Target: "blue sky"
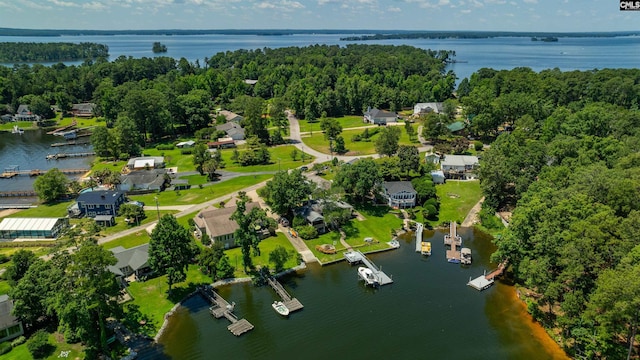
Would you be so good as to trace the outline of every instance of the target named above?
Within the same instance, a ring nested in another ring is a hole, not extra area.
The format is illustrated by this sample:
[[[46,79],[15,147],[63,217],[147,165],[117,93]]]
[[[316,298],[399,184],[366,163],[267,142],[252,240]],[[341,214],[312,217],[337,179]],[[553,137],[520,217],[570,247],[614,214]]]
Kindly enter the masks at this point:
[[[611,31],[640,30],[640,11],[621,12],[617,0],[372,0],[0,0],[0,27],[50,29],[290,29],[375,29],[537,31]]]

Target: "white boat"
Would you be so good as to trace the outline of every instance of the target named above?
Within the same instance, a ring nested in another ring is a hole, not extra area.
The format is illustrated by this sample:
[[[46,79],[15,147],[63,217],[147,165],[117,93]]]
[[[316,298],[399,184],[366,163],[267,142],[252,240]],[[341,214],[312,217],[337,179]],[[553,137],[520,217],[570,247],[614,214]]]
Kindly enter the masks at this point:
[[[24,132],[25,131],[17,126],[19,125],[14,125],[12,132],[14,134],[18,134],[22,135]]]
[[[377,278],[374,274],[372,270],[366,267],[359,267],[358,270],[358,276],[365,281],[367,285],[378,286],[379,282]]]
[[[274,301],[274,302],[272,305],[272,306],[276,312],[283,316],[288,316],[289,314],[289,309],[280,301]]]

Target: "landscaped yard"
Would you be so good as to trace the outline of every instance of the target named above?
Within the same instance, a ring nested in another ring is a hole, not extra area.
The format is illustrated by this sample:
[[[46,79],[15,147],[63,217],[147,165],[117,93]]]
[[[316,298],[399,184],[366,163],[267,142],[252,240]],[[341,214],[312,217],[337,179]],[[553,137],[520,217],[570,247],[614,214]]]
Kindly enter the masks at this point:
[[[63,201],[50,204],[41,204],[36,207],[23,210],[17,212],[13,214],[6,216],[7,217],[15,218],[16,217],[65,217],[67,214],[67,208],[76,202],[74,201]]]
[[[444,222],[456,221],[461,224],[464,219],[473,206],[480,200],[482,196],[479,181],[462,181],[449,180],[444,184],[436,185],[437,194],[440,200],[440,213],[437,221],[428,221],[433,227]]]
[[[270,147],[269,151],[271,155],[271,164],[267,165],[263,165],[241,166],[235,163],[231,159],[234,149],[222,149],[222,157],[225,163],[223,170],[235,172],[254,172],[288,170],[299,167],[303,165],[308,164],[314,160],[314,157],[307,154],[305,161],[301,161],[301,151],[297,149],[297,158],[295,162],[292,158],[291,154],[295,147],[291,145],[283,145],[285,146]]]
[[[64,358],[65,359],[84,359],[83,345],[79,344],[70,344],[66,343],[62,334],[56,332],[49,335],[49,343],[54,346],[52,353],[46,359],[51,360]],[[34,359],[28,350],[25,343],[14,348],[8,353],[0,356],[0,360],[29,360]]]
[[[363,141],[353,142],[351,138],[355,135],[360,134],[365,130],[359,129],[357,130],[344,130],[341,134],[345,141],[345,146],[348,151],[345,155],[352,156],[366,155],[375,154],[375,141],[379,135],[377,134],[370,138],[371,141]],[[312,136],[311,135],[303,137],[302,139],[305,144],[315,150],[323,153],[330,154],[329,143],[324,137],[323,132],[314,132]],[[403,126],[399,126],[401,133],[399,144],[402,145],[417,145],[417,142],[411,142]],[[412,125],[417,130],[417,125]]]
[[[157,197],[159,206],[182,205],[191,205],[200,203],[233,193],[234,192],[269,179],[273,176],[271,173],[264,175],[243,176],[207,186],[201,188],[197,187],[193,187],[189,190],[171,191],[165,191],[158,193],[154,193],[142,195],[135,195],[129,196],[132,200],[141,201],[150,206],[155,205],[155,198]]]
[[[347,116],[336,118],[344,129],[366,126],[371,125],[363,122],[363,116],[355,115],[350,115],[352,116]],[[309,124],[307,120],[303,119],[299,120],[300,132],[321,132],[320,124],[320,120],[313,123]]]

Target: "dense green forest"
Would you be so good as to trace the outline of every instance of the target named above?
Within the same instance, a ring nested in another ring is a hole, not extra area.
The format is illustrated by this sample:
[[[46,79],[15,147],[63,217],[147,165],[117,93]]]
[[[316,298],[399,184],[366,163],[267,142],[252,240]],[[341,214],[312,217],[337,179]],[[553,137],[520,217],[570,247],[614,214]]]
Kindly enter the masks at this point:
[[[508,71],[482,69],[460,84],[458,94],[471,120],[472,131],[484,136],[494,136],[503,128],[513,127],[513,131],[501,132],[482,159],[480,172],[481,186],[486,198],[485,208],[513,210],[508,233],[496,241],[497,251],[493,256],[494,261],[509,260],[516,280],[523,285],[530,312],[548,327],[557,329],[568,352],[578,357],[622,359],[632,347],[640,313],[640,166],[640,112],[638,108],[640,97],[640,69],[560,72],[556,69],[536,73],[525,67]]]
[[[109,57],[107,45],[86,42],[84,43],[48,43],[0,42],[0,62],[7,63],[40,62],[53,62],[75,60],[95,59],[101,57]]]
[[[162,57],[137,59],[120,57],[112,62],[101,59],[86,62],[79,66],[54,65],[49,67],[40,65],[17,65],[12,68],[0,67],[0,102],[15,110],[22,103],[30,104],[39,103],[57,104],[60,109],[69,109],[72,102],[91,101],[97,104],[97,111],[111,126],[119,116],[125,115],[134,120],[140,132],[156,139],[179,132],[191,133],[206,126],[210,121],[208,113],[214,103],[241,113],[245,118],[245,129],[268,143],[267,124],[261,114],[270,112],[273,105],[285,104],[299,115],[308,119],[347,114],[360,114],[370,106],[397,110],[420,101],[441,101],[448,98],[454,89],[455,75],[451,72],[445,73],[447,52],[423,50],[407,46],[381,46],[351,45],[346,47],[319,45],[301,48],[242,50],[216,54],[202,64]],[[247,79],[258,81],[252,85]],[[270,100],[268,109],[265,100]]]

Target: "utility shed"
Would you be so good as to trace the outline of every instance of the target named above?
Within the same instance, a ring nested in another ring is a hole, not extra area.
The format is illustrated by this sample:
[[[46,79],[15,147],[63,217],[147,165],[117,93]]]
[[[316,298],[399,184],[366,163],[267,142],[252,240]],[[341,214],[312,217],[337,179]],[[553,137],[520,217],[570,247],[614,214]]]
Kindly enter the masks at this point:
[[[62,230],[69,226],[68,218],[4,218],[0,224],[0,240],[11,240],[20,238],[33,239],[56,239]]]

